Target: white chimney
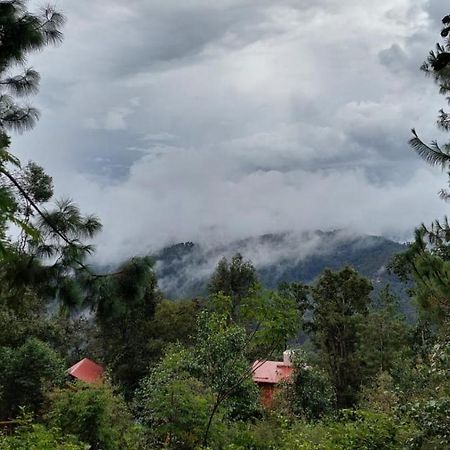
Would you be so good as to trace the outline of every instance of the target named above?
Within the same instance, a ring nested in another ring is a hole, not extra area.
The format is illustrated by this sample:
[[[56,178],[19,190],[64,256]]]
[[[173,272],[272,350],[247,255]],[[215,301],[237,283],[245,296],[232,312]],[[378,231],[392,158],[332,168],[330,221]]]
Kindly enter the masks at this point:
[[[291,366],[293,362],[292,360],[293,358],[294,352],[291,350],[287,350],[283,352],[283,361],[284,365],[289,366]]]

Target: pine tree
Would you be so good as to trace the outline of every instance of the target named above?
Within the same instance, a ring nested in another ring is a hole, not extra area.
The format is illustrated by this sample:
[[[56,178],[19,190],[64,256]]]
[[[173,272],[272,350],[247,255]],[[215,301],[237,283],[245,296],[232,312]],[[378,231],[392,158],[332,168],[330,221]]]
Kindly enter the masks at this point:
[[[100,336],[103,346],[103,360],[110,367],[113,381],[119,384],[127,397],[131,396],[140,379],[147,374],[149,366],[159,354],[152,342],[153,320],[157,304],[161,301],[161,295],[158,289],[156,277],[153,270],[153,261],[147,257],[140,258],[136,257],[122,265],[114,276],[106,277],[95,281],[91,293],[90,303],[94,306],[96,321],[100,330]]]
[[[432,77],[438,86],[439,90],[442,95],[448,95],[450,91],[450,36],[449,32],[450,28],[450,21],[449,16],[443,17],[443,28],[441,32],[441,36],[444,40],[443,44],[436,44],[436,49],[430,52],[428,58],[423,64],[421,68],[425,73]],[[432,165],[438,165],[445,169],[449,168],[450,160],[450,142],[441,146],[434,140],[429,146],[421,140],[413,128],[413,138],[409,141],[412,148],[427,162]],[[442,109],[439,114],[438,123],[439,128],[445,131],[450,131],[450,115]],[[450,105],[450,97],[447,97],[447,101]],[[445,191],[441,195],[446,196]]]
[[[413,295],[421,307],[421,312],[425,314],[429,320],[440,325],[444,324],[449,320],[450,306],[450,235],[450,225],[446,217],[443,221],[437,220],[429,227],[422,225],[416,230],[415,239],[408,251],[396,258],[392,265],[393,270],[404,280],[411,277],[414,281]],[[448,103],[450,104],[450,44],[450,14],[443,18],[443,28],[440,35],[445,42],[436,44],[436,49],[430,52],[428,57],[421,68],[426,74],[432,77],[438,86],[441,94],[445,95]],[[438,166],[448,171],[450,176],[450,142],[441,145],[435,140],[429,146],[425,143],[413,128],[413,136],[410,142],[411,147],[428,163],[433,166]],[[450,114],[441,109],[438,119],[438,127],[445,132],[450,131]],[[446,190],[440,191],[440,197],[445,200],[450,199],[450,193]]]
[[[13,179],[8,167],[19,167],[21,162],[9,152],[10,138],[7,133],[11,130],[22,132],[34,126],[39,116],[37,109],[19,100],[29,95],[37,92],[39,84],[39,74],[33,69],[25,66],[26,58],[30,52],[38,51],[47,45],[59,42],[62,38],[61,28],[65,20],[63,16],[51,7],[44,8],[40,13],[34,14],[28,11],[25,0],[0,0],[0,259],[5,257],[9,248],[5,235],[5,230],[9,222],[13,222],[27,232],[32,232],[31,228],[17,216],[17,207],[14,194],[9,183]],[[15,74],[10,73],[17,67],[22,68],[21,73]]]

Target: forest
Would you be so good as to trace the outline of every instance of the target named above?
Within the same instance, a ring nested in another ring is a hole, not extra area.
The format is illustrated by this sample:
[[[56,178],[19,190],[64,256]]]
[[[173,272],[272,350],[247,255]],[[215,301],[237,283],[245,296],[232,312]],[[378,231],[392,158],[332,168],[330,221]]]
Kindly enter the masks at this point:
[[[398,297],[388,284],[375,292],[371,281],[350,266],[323,270],[311,283],[290,280],[270,289],[263,285],[252,262],[237,252],[232,258],[223,258],[208,281],[206,295],[175,300],[166,299],[159,288],[152,257],[133,256],[112,271],[98,271],[90,262],[95,251],[92,241],[102,230],[101,219],[94,214],[81,211],[74,200],[54,198],[53,178],[38,163],[20,161],[13,152],[15,132],[26,132],[36,125],[40,113],[26,102],[39,88],[40,74],[27,66],[27,56],[62,41],[66,18],[51,6],[35,14],[23,0],[0,0],[0,450],[117,450],[127,449],[322,450],[450,449],[450,225],[446,219],[428,225],[410,224],[416,228],[414,239],[392,258],[386,270],[406,287],[414,320],[406,318]],[[450,103],[450,16],[445,16],[439,42],[421,67],[446,99]],[[292,376],[278,384],[270,406],[263,405],[259,386],[253,381],[254,362],[281,361],[285,350],[291,351]],[[450,144],[425,143],[414,129],[409,145],[428,164],[450,170]],[[105,369],[102,379],[90,384],[69,376],[67,369],[87,357]],[[445,132],[450,131],[450,115],[441,109],[437,125]],[[444,188],[440,195],[445,201],[450,195]]]

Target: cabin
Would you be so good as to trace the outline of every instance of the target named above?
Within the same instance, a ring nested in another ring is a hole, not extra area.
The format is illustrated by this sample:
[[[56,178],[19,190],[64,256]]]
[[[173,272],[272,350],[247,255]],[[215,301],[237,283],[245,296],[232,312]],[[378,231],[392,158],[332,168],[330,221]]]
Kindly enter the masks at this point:
[[[287,381],[291,378],[293,371],[292,359],[292,351],[285,351],[283,354],[283,361],[256,360],[252,366],[252,379],[259,386],[260,390],[261,402],[264,407],[269,408],[272,406],[274,395],[278,388],[279,383],[283,381]]]
[[[69,368],[66,372],[69,375],[73,378],[84,382],[90,384],[102,382],[104,371],[103,367],[97,364],[88,358],[85,358],[80,361]]]

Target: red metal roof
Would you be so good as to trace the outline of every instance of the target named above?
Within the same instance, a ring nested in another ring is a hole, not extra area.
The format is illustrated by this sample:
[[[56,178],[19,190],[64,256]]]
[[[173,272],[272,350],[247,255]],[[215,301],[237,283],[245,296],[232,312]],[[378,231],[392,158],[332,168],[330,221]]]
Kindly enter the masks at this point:
[[[104,371],[103,367],[102,367],[86,357],[68,369],[66,372],[75,378],[87,383],[91,383],[98,382],[102,378]]]
[[[258,361],[258,360],[253,363],[252,368],[252,377],[254,382],[259,383],[265,383],[276,384],[288,378],[292,375],[293,369],[292,365],[283,363],[282,361]]]

